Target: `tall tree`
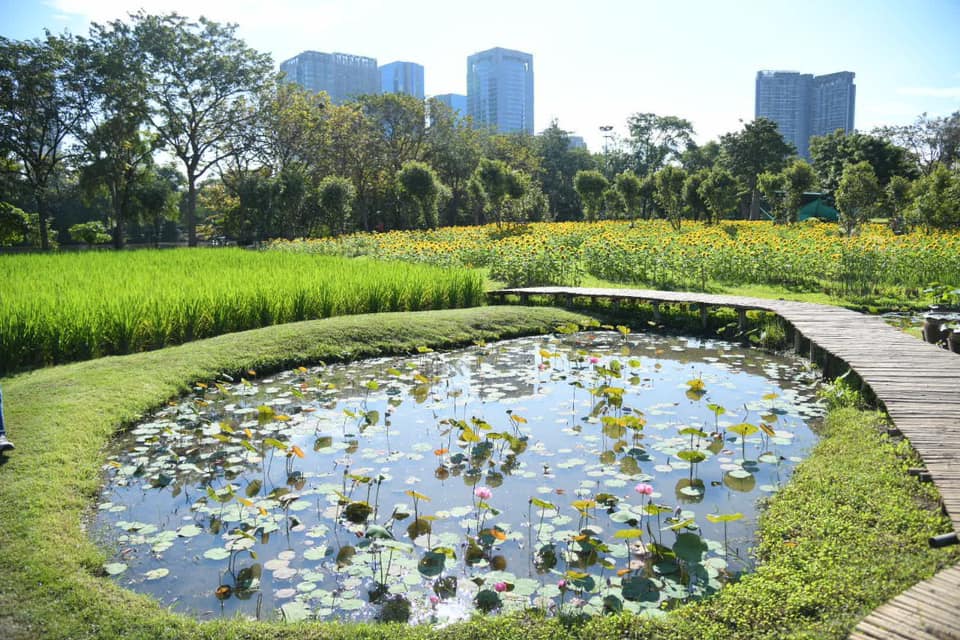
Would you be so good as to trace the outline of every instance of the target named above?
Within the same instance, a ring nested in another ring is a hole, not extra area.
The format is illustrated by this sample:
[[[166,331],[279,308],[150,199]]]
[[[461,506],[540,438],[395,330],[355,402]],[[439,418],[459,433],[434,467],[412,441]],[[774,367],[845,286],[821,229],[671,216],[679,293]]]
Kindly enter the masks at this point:
[[[917,171],[906,150],[878,136],[853,132],[847,133],[839,129],[831,134],[813,137],[810,142],[810,155],[821,187],[831,199],[838,185],[844,169],[847,165],[865,161],[869,162],[881,185],[887,185],[893,176],[901,176],[912,179],[917,176]]]
[[[632,152],[634,172],[640,177],[655,173],[669,162],[679,159],[683,151],[693,144],[694,128],[688,120],[674,116],[662,116],[652,113],[636,113],[628,118],[627,124],[629,132],[628,144]]]
[[[680,160],[682,168],[689,173],[691,173],[705,169],[711,169],[715,166],[719,159],[720,153],[720,146],[717,141],[711,140],[703,145],[699,145],[692,143],[680,154]]]
[[[245,107],[250,96],[261,89],[272,69],[271,57],[250,48],[235,35],[236,25],[224,25],[202,18],[197,23],[175,13],[162,16],[149,15],[141,11],[133,17],[134,32],[145,57],[146,67],[152,78],[150,85],[151,121],[162,144],[182,162],[186,176],[185,222],[190,246],[196,246],[196,201],[198,181],[213,167],[236,149],[229,144],[232,133],[255,113]]]
[[[148,114],[147,95],[148,78],[130,25],[117,21],[106,25],[93,24],[89,39],[81,39],[75,48],[73,81],[71,87],[82,111],[82,119],[71,132],[80,143],[82,167],[81,180],[90,187],[100,187],[106,191],[111,211],[113,245],[119,249],[125,244],[125,224],[135,217],[135,195],[139,182],[146,180],[153,162],[154,136],[146,130]]]
[[[749,219],[759,219],[759,192],[757,186],[757,176],[765,171],[778,172],[785,166],[787,158],[796,152],[793,146],[785,141],[779,132],[776,123],[771,120],[761,117],[745,124],[741,131],[722,135],[720,142],[721,150],[720,163],[745,184],[750,194]]]
[[[930,117],[925,113],[921,114],[912,124],[900,126],[890,126],[874,129],[873,134],[886,139],[908,150],[912,156],[920,173],[928,176],[939,163],[949,168],[960,164],[960,110],[948,116],[944,117]]]
[[[435,99],[430,99],[427,104],[428,118],[424,156],[427,162],[436,170],[439,180],[450,189],[450,199],[444,206],[442,223],[450,225],[465,221],[469,216],[466,210],[468,198],[468,181],[476,168],[482,154],[481,147],[482,130],[476,129],[446,105]]]
[[[17,161],[13,166],[30,191],[38,219],[40,244],[44,250],[49,250],[50,190],[65,158],[65,141],[82,114],[69,87],[70,68],[75,42],[73,38],[55,36],[48,33],[45,39],[19,42],[0,37],[0,157],[11,156]]]
[[[558,220],[573,220],[578,218],[580,211],[574,186],[574,177],[578,171],[596,168],[594,160],[584,148],[571,148],[569,133],[559,127],[555,119],[548,128],[535,137],[536,149],[540,159],[540,169],[538,177],[549,200],[549,205]]]

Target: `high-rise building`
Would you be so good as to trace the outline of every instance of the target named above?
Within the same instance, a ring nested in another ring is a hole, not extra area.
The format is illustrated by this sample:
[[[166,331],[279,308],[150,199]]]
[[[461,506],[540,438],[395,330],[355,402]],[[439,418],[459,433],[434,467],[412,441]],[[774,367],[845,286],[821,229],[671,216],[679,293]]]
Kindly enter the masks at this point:
[[[854,129],[855,88],[853,81],[855,74],[851,72],[841,72],[820,76],[790,71],[759,71],[756,78],[755,117],[764,117],[774,121],[785,140],[793,144],[801,157],[809,159],[809,139],[813,136],[825,135],[840,129],[848,132]]]
[[[424,66],[411,62],[397,61],[379,67],[381,93],[401,93],[413,96],[421,100],[424,100]]]
[[[341,104],[360,95],[380,93],[380,81],[375,58],[342,53],[325,53],[313,51],[306,51],[280,64],[280,70],[287,74],[287,79],[315,92],[326,91],[334,104]]]
[[[533,58],[530,54],[498,47],[470,55],[467,61],[467,114],[472,117],[475,126],[493,128],[499,132],[524,132],[532,134],[534,130]]]
[[[853,72],[838,72],[814,77],[811,92],[812,109],[810,125],[811,129],[811,136],[826,135],[831,133],[838,129],[848,132],[853,131],[856,89]]]
[[[451,109],[453,112],[458,113],[462,117],[466,117],[467,113],[467,96],[460,94],[449,93],[447,94],[441,94],[433,96],[437,100]]]

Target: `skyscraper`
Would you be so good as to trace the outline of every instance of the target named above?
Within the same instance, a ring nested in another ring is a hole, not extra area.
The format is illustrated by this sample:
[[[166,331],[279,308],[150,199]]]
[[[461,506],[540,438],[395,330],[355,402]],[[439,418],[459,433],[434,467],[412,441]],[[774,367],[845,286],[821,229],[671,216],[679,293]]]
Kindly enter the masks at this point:
[[[280,70],[286,73],[287,79],[315,92],[324,91],[328,93],[333,103],[340,104],[361,95],[380,93],[380,80],[375,59],[367,57],[341,53],[325,53],[313,51],[306,51],[280,64]]]
[[[854,127],[855,89],[853,82],[855,74],[851,72],[841,72],[820,76],[789,71],[759,71],[756,78],[755,117],[764,117],[774,121],[785,140],[793,144],[801,157],[809,159],[809,139],[813,136],[826,135],[838,129],[850,132]]]
[[[467,65],[467,114],[472,117],[475,126],[494,128],[498,132],[524,132],[532,134],[534,130],[533,58],[531,54],[497,47],[468,56]]]
[[[422,100],[424,99],[424,66],[411,62],[396,61],[379,67],[381,93],[401,93],[410,95]]]
[[[460,94],[447,93],[449,94],[441,94],[433,96],[437,100],[448,107],[455,112],[459,112],[460,117],[466,117],[467,113],[467,96]]]

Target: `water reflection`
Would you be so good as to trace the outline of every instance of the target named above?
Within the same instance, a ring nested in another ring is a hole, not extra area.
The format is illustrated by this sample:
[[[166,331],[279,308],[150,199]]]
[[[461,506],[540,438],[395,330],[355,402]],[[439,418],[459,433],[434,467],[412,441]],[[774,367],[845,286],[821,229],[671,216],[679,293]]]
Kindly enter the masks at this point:
[[[198,616],[225,615],[412,620],[449,619],[468,615],[473,608],[568,607],[572,591],[585,613],[667,606],[714,592],[729,578],[751,567],[748,553],[758,497],[777,490],[814,439],[806,422],[819,415],[808,374],[798,362],[741,349],[729,343],[588,331],[560,338],[524,338],[455,352],[300,369],[260,381],[198,384],[192,395],[162,410],[120,440],[110,463],[96,526],[117,544],[118,555],[107,567],[124,584]],[[744,514],[736,519],[716,520],[718,514]]]

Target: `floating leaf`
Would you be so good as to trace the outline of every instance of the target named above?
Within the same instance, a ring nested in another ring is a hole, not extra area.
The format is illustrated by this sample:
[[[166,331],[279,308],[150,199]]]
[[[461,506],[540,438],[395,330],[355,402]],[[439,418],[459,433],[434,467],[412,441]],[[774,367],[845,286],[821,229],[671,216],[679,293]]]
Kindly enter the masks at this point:
[[[731,522],[740,520],[744,517],[742,513],[737,512],[732,514],[707,514],[706,519],[710,522],[714,523],[727,522]]]
[[[739,423],[728,428],[729,431],[738,435],[744,438],[758,432],[758,427],[749,423]]]
[[[168,568],[162,567],[164,568],[159,568],[148,571],[144,574],[147,580],[155,580],[160,579],[168,575],[170,571]]]
[[[115,562],[113,563],[108,563],[104,565],[104,569],[108,575],[114,576],[122,573],[126,571],[129,565],[121,562]]]
[[[623,530],[618,530],[614,535],[614,539],[624,539],[637,538],[642,536],[643,531],[640,529],[625,529]]]
[[[417,500],[430,501],[431,499],[427,496],[421,493],[417,492],[413,490],[407,490],[403,493],[408,496]]]

